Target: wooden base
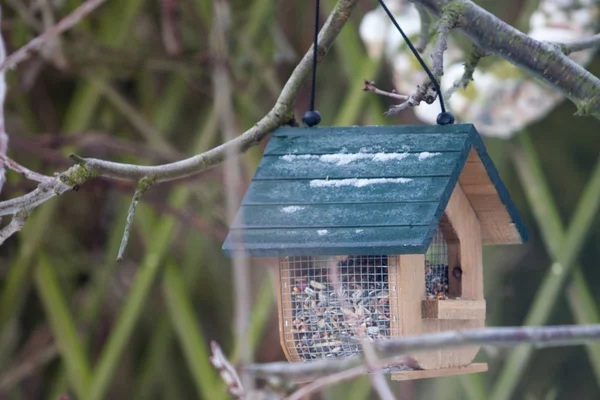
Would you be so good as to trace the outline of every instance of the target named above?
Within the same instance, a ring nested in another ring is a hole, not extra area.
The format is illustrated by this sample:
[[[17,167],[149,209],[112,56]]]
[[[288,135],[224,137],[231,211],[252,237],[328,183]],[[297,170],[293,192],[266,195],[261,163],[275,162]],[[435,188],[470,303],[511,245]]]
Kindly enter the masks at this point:
[[[448,368],[429,370],[405,371],[391,373],[391,379],[395,381],[399,381],[420,379],[429,378],[451,376],[465,374],[484,372],[488,370],[488,366],[487,363],[476,363],[463,367]]]
[[[463,320],[485,320],[486,314],[486,304],[485,300],[459,300],[450,299],[446,300],[422,300],[422,318],[425,319]]]

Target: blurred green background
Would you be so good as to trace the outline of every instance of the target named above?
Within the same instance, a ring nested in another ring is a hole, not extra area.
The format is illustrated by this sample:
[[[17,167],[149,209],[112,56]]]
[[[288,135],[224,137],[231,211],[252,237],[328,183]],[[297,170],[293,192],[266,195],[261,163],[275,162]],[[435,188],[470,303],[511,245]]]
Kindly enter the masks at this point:
[[[208,361],[208,341],[217,340],[234,363],[238,358],[233,331],[233,283],[229,261],[220,252],[227,231],[221,166],[194,177],[160,185],[150,190],[139,205],[125,259],[119,266],[115,261],[135,183],[96,179],[36,209],[24,230],[0,247],[0,399],[56,399],[65,394],[80,399],[228,399],[221,380]],[[52,44],[52,48],[34,56],[7,74],[9,88],[5,108],[10,157],[31,169],[48,174],[65,170],[70,164],[67,153],[139,164],[158,164],[196,154],[222,142],[212,97],[209,38],[213,20],[210,0],[111,0]],[[597,210],[600,199],[599,120],[574,117],[575,106],[566,101],[543,120],[510,140],[484,139],[530,230],[531,240],[524,246],[485,248],[485,285],[489,326],[536,325],[599,322],[600,238]],[[242,130],[249,128],[271,108],[283,84],[310,44],[314,3],[298,0],[231,0],[230,64],[236,120]],[[600,398],[600,346],[579,346],[564,348],[506,351],[484,348],[477,358],[491,364],[489,373],[392,384],[400,399],[525,399]],[[362,2],[319,69],[317,107],[323,116],[322,125],[397,124],[419,123],[411,111],[389,119],[382,117],[390,102],[362,92],[363,78],[376,80],[381,87],[391,87],[390,70],[368,58],[357,33],[360,19],[375,3]],[[279,345],[272,271],[252,264],[253,309],[249,336],[257,362],[283,360]],[[2,0],[2,32],[10,53],[74,9],[80,1],[43,1],[38,11],[28,12],[34,1]],[[509,0],[502,2],[480,1],[481,5],[512,24],[522,20],[535,1]],[[368,377],[325,390],[322,399],[374,399]],[[1,199],[18,197],[35,187],[10,171]],[[173,23],[178,45],[164,45],[165,3],[174,4]],[[262,146],[241,156],[246,186],[260,158]],[[296,115],[300,117],[308,102],[308,85],[297,100]],[[336,2],[323,0],[323,19]],[[600,57],[589,66],[597,76],[600,71]]]

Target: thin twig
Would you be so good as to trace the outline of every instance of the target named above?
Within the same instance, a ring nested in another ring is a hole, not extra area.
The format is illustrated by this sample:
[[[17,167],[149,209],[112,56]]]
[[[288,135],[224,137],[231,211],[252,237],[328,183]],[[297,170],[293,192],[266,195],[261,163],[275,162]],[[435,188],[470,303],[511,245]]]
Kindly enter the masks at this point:
[[[350,380],[360,377],[378,370],[390,367],[405,367],[407,363],[402,356],[399,360],[397,356],[396,359],[391,361],[389,359],[377,361],[375,364],[370,367],[365,365],[361,365],[338,372],[327,374],[323,378],[317,379],[296,391],[286,398],[286,400],[301,400],[314,393],[318,392],[331,385]],[[314,362],[307,363],[309,366]]]
[[[473,43],[489,53],[497,55],[523,70],[548,83],[564,94],[579,107],[580,115],[590,115],[600,118],[600,98],[597,94],[600,89],[600,79],[588,71],[582,66],[562,53],[556,45],[534,39],[506,23],[470,0],[460,0],[460,8],[450,6],[456,0],[412,0],[413,4],[425,6],[434,16],[443,17],[444,12],[452,10],[462,22],[459,28]],[[575,75],[579,79],[571,79]]]
[[[37,32],[43,32],[43,26],[29,11],[22,1],[18,0],[6,0],[6,4],[10,5],[16,12],[23,21]]]
[[[416,8],[419,13],[421,25],[420,26],[420,35],[415,47],[419,52],[423,52],[427,47],[430,41],[431,37],[430,31],[431,27],[432,18],[429,12],[421,5],[416,5]]]
[[[0,246],[9,238],[17,232],[22,230],[29,216],[29,211],[24,210],[14,215],[10,223],[0,230]]]
[[[25,360],[18,365],[12,368],[0,377],[0,393],[6,392],[19,383],[36,372],[40,368],[51,361],[58,356],[59,352],[58,348],[55,343],[50,345],[37,353],[30,359]]]
[[[177,7],[177,0],[161,0],[161,31],[163,44],[167,53],[172,56],[179,55],[181,54],[182,50],[177,36],[175,18],[175,11]]]
[[[56,68],[63,70],[67,68],[68,63],[63,52],[62,45],[62,41],[59,36],[55,36],[54,38],[47,42],[45,46],[41,47],[40,52],[43,57],[51,61]],[[56,23],[55,17],[53,11],[52,4],[50,4],[50,0],[39,0],[38,4],[40,7],[44,29],[44,31],[52,28]]]
[[[0,69],[0,155],[6,157],[8,145],[8,136],[6,132],[4,117],[4,105],[7,88],[4,70]],[[6,61],[6,50],[1,30],[0,28],[0,65]],[[5,172],[4,163],[0,162],[0,193],[5,181]],[[1,29],[2,18],[2,13],[0,8],[0,27]]]
[[[217,110],[221,134],[225,142],[232,142],[239,130],[237,125],[233,100],[233,88],[228,69],[229,56],[228,41],[228,36],[231,25],[231,9],[228,0],[214,0],[213,5],[213,29],[211,33],[211,53],[214,64],[212,74],[215,109]],[[241,366],[251,365],[253,356],[247,333],[249,327],[252,303],[250,282],[249,263],[246,254],[242,251],[237,251],[232,260],[233,270],[233,290],[235,302],[234,327],[236,346],[239,351]],[[226,206],[227,223],[232,224],[236,216],[242,196],[240,192],[242,181],[242,176],[238,156],[239,150],[234,147],[227,147],[224,163],[224,183]],[[243,369],[241,379],[246,390],[250,393],[254,390],[253,380]],[[243,242],[240,232],[231,236],[234,242]],[[233,246],[238,248],[242,246]]]
[[[19,63],[25,60],[29,56],[30,52],[37,49],[57,36],[76,25],[84,18],[107,0],[88,0],[78,7],[70,14],[55,25],[47,30],[42,34],[38,36],[12,54],[0,63],[0,71],[3,71],[8,68],[14,68]]]
[[[152,178],[143,178],[138,184],[131,202],[127,215],[126,219],[126,223],[121,243],[118,252],[117,258],[117,262],[121,262],[123,259],[123,255],[128,243],[134,218],[135,212],[137,208],[138,203],[142,196],[149,188],[153,186],[154,182]]]
[[[84,159],[80,157],[75,161],[79,164],[58,175],[59,180],[42,184],[35,190],[23,196],[0,203],[0,216],[13,214],[23,208],[34,208],[55,196],[63,193],[97,176],[127,180],[138,180],[150,175],[155,179],[156,183],[177,179],[197,174],[221,162],[232,149],[239,153],[259,144],[264,138],[279,126],[289,123],[293,120],[293,108],[295,100],[311,70],[312,58],[312,51],[309,50],[294,70],[282,90],[272,110],[251,128],[239,136],[208,151],[178,162],[155,166],[143,166],[110,162],[97,159]],[[357,4],[359,0],[339,0],[323,27],[319,36],[319,55],[326,54]]]
[[[389,97],[395,99],[404,101],[409,99],[409,96],[400,94],[394,90],[391,92],[384,91],[380,89],[375,86],[375,82],[369,81],[365,79],[365,85],[362,90],[370,92],[375,94],[384,96]]]
[[[441,19],[437,29],[437,39],[431,54],[432,62],[432,71],[435,77],[440,81],[444,71],[443,58],[444,54],[448,47],[447,43],[448,35],[453,28],[456,22],[447,17]]]
[[[441,84],[441,79],[444,70],[443,61],[444,54],[448,47],[447,42],[448,36],[451,30],[455,28],[458,24],[458,15],[451,13],[447,13],[442,16],[437,27],[437,39],[431,54],[432,62],[432,72],[437,81]],[[407,96],[404,102],[400,104],[392,106],[385,114],[385,116],[390,116],[398,113],[408,108],[418,106],[423,101],[431,105],[439,95],[435,89],[433,83],[428,77],[422,85],[418,87],[415,93]]]
[[[245,391],[241,381],[236,370],[223,353],[220,346],[215,341],[211,341],[211,351],[212,355],[210,359],[211,364],[218,370],[221,377],[228,387],[228,392],[237,398],[241,400],[245,398]]]
[[[567,43],[552,43],[559,47],[562,52],[566,55],[568,55],[574,52],[596,48],[600,47],[600,34],[596,34],[588,38],[575,41]]]
[[[600,324],[579,326],[573,325],[535,327],[517,327],[489,328],[473,330],[453,331],[401,338],[395,338],[377,341],[374,345],[379,354],[385,354],[386,358],[378,365],[392,364],[397,363],[397,357],[408,354],[452,348],[461,348],[476,345],[481,345],[501,347],[513,347],[525,344],[534,344],[538,347],[554,347],[581,344],[591,340],[600,340]],[[282,362],[262,364],[255,364],[248,368],[250,372],[258,376],[277,376],[289,379],[306,379],[338,372],[365,363],[361,357],[356,356],[345,359],[313,361],[309,363],[286,363]]]
[[[468,60],[464,65],[464,70],[463,74],[460,79],[456,80],[448,91],[447,89],[445,98],[450,98],[457,90],[461,89],[465,89],[472,80],[475,69],[482,58],[487,56],[488,54],[480,49],[480,48],[474,45],[471,52]]]
[[[369,370],[373,371],[370,375],[370,379],[373,387],[378,394],[381,400],[395,400],[395,397],[392,392],[386,379],[383,374],[377,371],[378,358],[372,344],[366,339],[362,341],[362,347],[366,365]]]
[[[431,81],[427,80],[423,85],[417,87],[417,89],[414,93],[407,96],[408,97],[406,101],[397,105],[391,106],[383,115],[388,116],[394,115],[398,113],[411,107],[415,107],[419,105],[423,101],[429,104],[433,103],[437,97],[437,93]]]
[[[18,173],[27,179],[38,182],[43,182],[53,178],[48,176],[40,174],[25,167],[16,162],[0,152],[0,160],[5,166],[14,171]]]

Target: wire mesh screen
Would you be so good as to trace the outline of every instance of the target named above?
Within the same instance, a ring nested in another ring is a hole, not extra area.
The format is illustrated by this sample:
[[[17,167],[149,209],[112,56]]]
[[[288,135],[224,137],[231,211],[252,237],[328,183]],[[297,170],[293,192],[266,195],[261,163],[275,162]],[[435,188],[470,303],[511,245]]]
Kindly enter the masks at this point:
[[[303,361],[325,358],[333,358],[349,356],[360,352],[362,347],[351,340],[359,338],[381,339],[392,335],[392,323],[397,321],[398,313],[396,302],[390,303],[390,296],[396,296],[395,277],[395,257],[379,256],[357,256],[341,257],[288,257],[280,261],[282,300],[282,307],[285,341],[291,358]]]
[[[442,231],[438,228],[434,237],[426,254],[425,261],[425,278],[426,294],[428,299],[448,299],[448,294],[449,281],[448,274],[448,254],[447,243],[443,235]]]

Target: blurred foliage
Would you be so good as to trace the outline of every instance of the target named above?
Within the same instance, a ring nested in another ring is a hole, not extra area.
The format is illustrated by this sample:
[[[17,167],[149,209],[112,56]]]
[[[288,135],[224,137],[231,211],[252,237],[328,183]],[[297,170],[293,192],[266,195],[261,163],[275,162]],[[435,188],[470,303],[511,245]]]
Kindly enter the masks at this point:
[[[0,248],[0,399],[56,399],[64,393],[80,399],[227,398],[224,386],[207,360],[209,340],[217,340],[234,362],[238,358],[232,335],[233,301],[231,269],[220,250],[227,228],[224,213],[221,166],[191,178],[161,185],[147,192],[136,214],[131,241],[122,264],[114,262],[135,183],[98,179],[37,209],[23,231]],[[156,164],[188,156],[219,144],[220,137],[212,102],[211,59],[207,46],[211,28],[211,2],[204,0],[174,0],[173,27],[180,51],[167,51],[164,39],[166,18],[160,1],[112,0],[54,43],[52,49],[36,55],[8,74],[9,86],[6,110],[11,156],[26,167],[49,174],[66,169],[70,151],[86,156],[142,164]],[[485,276],[489,326],[519,325],[531,320],[544,324],[578,323],[593,315],[597,320],[600,240],[593,172],[600,150],[597,120],[573,117],[575,106],[566,102],[545,119],[512,141],[485,140],[529,227],[532,239],[525,246],[485,248]],[[311,41],[312,8],[305,1],[231,0],[232,20],[230,70],[234,84],[235,118],[243,130],[253,125],[271,107],[283,83]],[[516,367],[506,360],[510,352],[484,349],[478,357],[491,365],[487,374],[410,382],[392,386],[402,399],[485,399],[501,376],[517,370],[519,379],[492,392],[498,399],[505,388],[517,399],[599,398],[600,390],[598,348],[572,347],[534,351],[531,360]],[[374,79],[383,86],[391,81],[386,67],[368,59],[356,33],[360,18],[373,4],[362,3],[319,70],[317,106],[326,125],[416,123],[410,111],[393,120],[382,118],[388,100],[361,93],[362,79]],[[256,359],[261,362],[284,359],[279,343],[272,272],[255,263],[252,271],[254,299],[250,337]],[[40,2],[11,0],[3,3],[2,30],[10,53],[34,37],[39,31],[16,12],[15,4],[43,4],[31,14],[43,26],[64,17],[79,1]],[[323,399],[372,399],[367,377],[326,390]],[[480,2],[508,22],[522,21],[534,1]],[[551,264],[571,250],[569,264],[575,264],[575,282],[568,275],[552,289],[537,291],[551,274]],[[34,185],[11,172],[1,197],[7,199],[26,193]],[[241,157],[248,184],[262,152],[257,147]],[[308,87],[297,101],[297,116],[306,110]],[[564,239],[573,230],[580,231],[574,243]],[[596,75],[600,70],[599,58],[590,67]],[[334,0],[323,0],[325,11],[331,10]],[[536,311],[548,303],[547,317]],[[577,226],[570,224],[577,208]]]

